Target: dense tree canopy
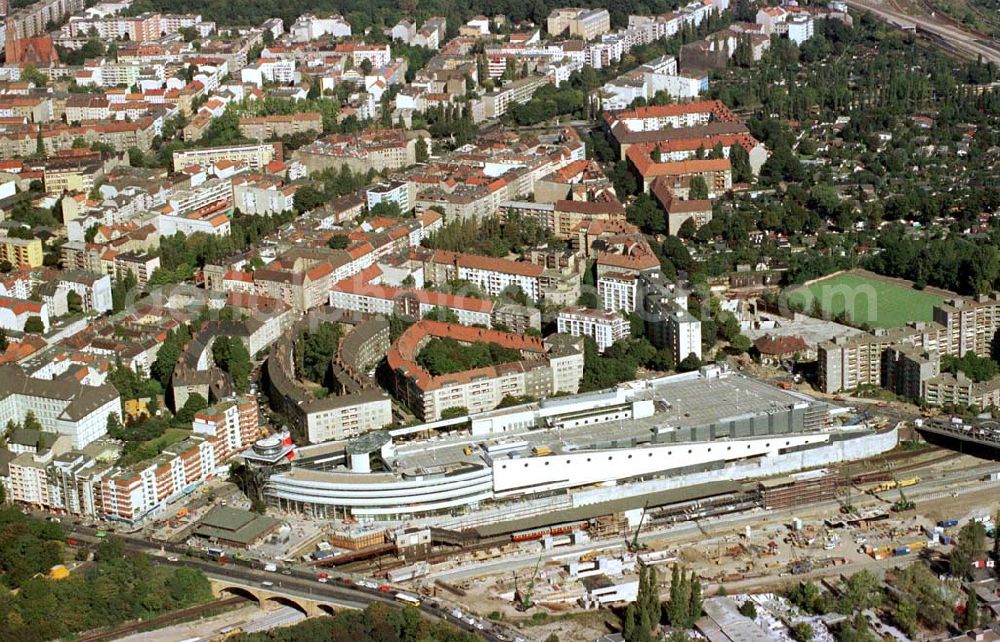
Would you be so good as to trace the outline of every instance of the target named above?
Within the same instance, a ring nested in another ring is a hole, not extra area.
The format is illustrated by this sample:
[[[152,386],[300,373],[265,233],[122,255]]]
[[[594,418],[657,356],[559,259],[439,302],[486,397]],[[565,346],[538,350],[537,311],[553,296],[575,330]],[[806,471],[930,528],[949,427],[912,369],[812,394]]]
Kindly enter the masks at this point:
[[[475,642],[479,637],[448,625],[424,619],[417,610],[411,607],[399,608],[381,603],[377,603],[363,610],[342,611],[332,617],[311,618],[293,626],[275,628],[265,632],[239,635],[231,639],[235,642],[412,642],[433,640],[437,642]]]
[[[183,568],[177,570],[154,565],[145,554],[126,553],[120,541],[110,538],[97,545],[93,564],[75,571],[66,579],[55,581],[46,577],[50,567],[63,562],[63,532],[58,523],[29,520],[17,507],[0,508],[0,567],[5,588],[0,588],[0,639],[36,642],[72,637],[75,633],[138,618],[148,618],[165,612],[210,600],[212,596],[208,581],[200,571]],[[17,594],[10,592],[10,588],[20,589]]]

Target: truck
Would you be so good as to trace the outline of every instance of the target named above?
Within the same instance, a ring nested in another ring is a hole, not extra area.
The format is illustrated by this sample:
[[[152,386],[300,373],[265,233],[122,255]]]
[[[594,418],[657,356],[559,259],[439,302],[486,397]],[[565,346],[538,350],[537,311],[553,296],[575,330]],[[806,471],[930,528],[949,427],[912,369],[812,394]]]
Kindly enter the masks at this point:
[[[550,447],[544,446],[536,446],[532,448],[532,454],[535,456],[542,456],[551,455],[552,451]]]
[[[959,521],[953,518],[949,519],[942,520],[938,522],[938,526],[945,528],[950,528],[958,525]]]
[[[274,563],[268,563],[264,565],[263,570],[267,572],[277,572],[277,565]]]

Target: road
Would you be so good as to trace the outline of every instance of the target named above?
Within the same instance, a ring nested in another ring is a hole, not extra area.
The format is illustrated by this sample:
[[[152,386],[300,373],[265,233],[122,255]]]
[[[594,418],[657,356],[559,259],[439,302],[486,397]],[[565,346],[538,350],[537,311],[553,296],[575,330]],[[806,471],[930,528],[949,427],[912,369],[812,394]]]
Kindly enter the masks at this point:
[[[934,36],[942,41],[946,47],[958,55],[974,61],[981,56],[984,62],[992,62],[1000,64],[1000,43],[964,30],[927,16],[913,16],[891,9],[877,0],[846,0],[847,5],[854,9],[869,12],[883,20],[896,22],[903,21],[915,24],[918,30]]]

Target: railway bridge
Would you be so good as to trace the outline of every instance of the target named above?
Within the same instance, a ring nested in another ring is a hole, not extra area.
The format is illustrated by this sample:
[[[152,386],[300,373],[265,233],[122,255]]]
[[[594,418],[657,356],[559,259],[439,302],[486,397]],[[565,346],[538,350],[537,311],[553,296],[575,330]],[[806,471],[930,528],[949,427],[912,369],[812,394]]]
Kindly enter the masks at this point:
[[[272,604],[292,607],[309,617],[327,615],[332,615],[340,611],[357,607],[339,603],[318,595],[311,597],[302,594],[302,590],[282,587],[271,587],[227,579],[210,578],[210,583],[213,596],[222,599],[229,597],[240,597],[257,603],[259,607],[264,608]]]

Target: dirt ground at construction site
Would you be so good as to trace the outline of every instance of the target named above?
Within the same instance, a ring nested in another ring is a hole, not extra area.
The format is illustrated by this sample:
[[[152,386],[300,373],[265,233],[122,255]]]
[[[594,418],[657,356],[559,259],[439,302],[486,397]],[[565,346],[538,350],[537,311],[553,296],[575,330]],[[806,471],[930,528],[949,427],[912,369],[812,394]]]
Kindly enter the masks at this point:
[[[710,518],[681,533],[644,533],[642,549],[629,554],[626,539],[594,541],[586,551],[543,551],[540,541],[519,545],[522,561],[500,573],[494,568],[486,574],[454,583],[467,593],[461,602],[478,615],[517,624],[534,639],[544,639],[553,632],[562,640],[595,639],[618,628],[620,623],[615,605],[584,610],[579,604],[587,601],[590,589],[578,566],[605,557],[621,560],[624,573],[612,581],[620,584],[635,579],[636,557],[655,557],[663,596],[667,596],[671,566],[675,561],[699,574],[709,596],[724,586],[728,594],[779,591],[805,579],[816,580],[869,568],[877,572],[914,561],[927,547],[946,552],[948,547],[935,541],[935,528],[941,521],[993,515],[1000,506],[997,482],[984,482],[982,476],[1000,469],[999,463],[926,447],[898,460],[899,474],[908,476],[913,485],[904,489],[916,508],[892,513],[890,506],[903,496],[900,489],[872,493],[874,484],[857,485],[841,492],[839,504],[851,503],[857,513],[876,514],[880,517],[841,529],[830,526],[844,517],[836,501],[779,511],[757,510],[728,519]],[[515,590],[530,591],[533,606],[524,613],[515,609]],[[891,466],[885,461],[851,465],[849,475]],[[899,556],[895,550],[907,546],[907,553]]]

